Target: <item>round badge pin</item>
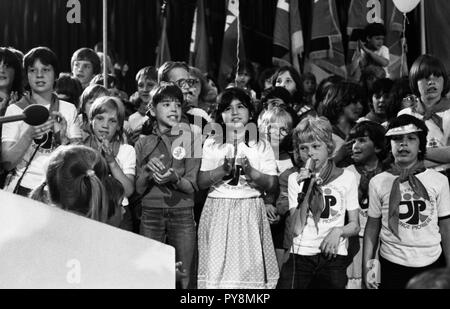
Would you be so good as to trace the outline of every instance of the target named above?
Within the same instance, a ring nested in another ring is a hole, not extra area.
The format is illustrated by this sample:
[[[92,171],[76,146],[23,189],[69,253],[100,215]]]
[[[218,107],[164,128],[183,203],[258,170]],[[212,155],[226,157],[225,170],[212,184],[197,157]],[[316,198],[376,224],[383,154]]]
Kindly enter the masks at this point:
[[[172,155],[175,159],[180,160],[181,160],[186,157],[186,151],[183,147],[179,146],[175,148],[174,147]]]

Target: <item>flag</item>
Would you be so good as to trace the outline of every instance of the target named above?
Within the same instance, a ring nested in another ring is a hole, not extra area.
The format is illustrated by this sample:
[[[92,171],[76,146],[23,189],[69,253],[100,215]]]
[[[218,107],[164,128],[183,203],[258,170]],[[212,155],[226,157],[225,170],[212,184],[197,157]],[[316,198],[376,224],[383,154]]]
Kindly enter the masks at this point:
[[[303,35],[302,31],[298,0],[278,0],[275,19],[273,46],[273,61],[274,65],[282,66],[285,65],[291,65],[300,72],[300,62],[301,54],[303,51]]]
[[[329,75],[335,74],[346,78],[346,71],[342,36],[339,27],[336,4],[334,0],[315,0],[313,4],[313,19],[311,37],[311,45],[308,62],[305,66],[305,71],[309,71],[315,74],[318,80]]]
[[[349,7],[347,33],[349,37],[347,60],[349,64],[355,51],[358,39],[365,41],[363,30],[368,23],[382,23],[386,29],[386,33],[384,45],[388,47],[390,52],[390,62],[388,68],[389,78],[397,78],[404,75],[401,74],[401,65],[403,60],[403,69],[407,68],[406,61],[406,57],[402,57],[402,42],[403,20],[403,16],[401,12],[397,10],[392,0],[375,2],[369,0],[361,1],[356,1],[352,0]],[[373,2],[375,5],[369,5]]]
[[[438,57],[445,65],[447,72],[450,70],[450,57],[448,57],[450,50],[450,21],[448,17],[448,13],[450,9],[450,2],[441,0],[436,0],[432,1],[424,1],[425,11],[425,18],[424,22],[426,26],[426,52]]]
[[[161,12],[160,17],[161,23],[161,33],[156,52],[156,58],[155,65],[157,69],[160,66],[165,62],[171,60],[169,45],[167,34],[167,1],[163,0],[163,3],[161,7]]]
[[[199,69],[204,73],[208,73],[210,68],[209,63],[209,50],[208,37],[206,27],[204,0],[198,0],[194,15],[191,37],[190,52],[189,61],[189,65],[195,67]]]
[[[218,81],[221,89],[225,89],[227,83],[226,80],[227,76],[232,73],[233,67],[237,67],[238,61],[242,61],[245,60],[245,51],[241,27],[239,20],[239,0],[227,0],[227,11],[222,50]]]

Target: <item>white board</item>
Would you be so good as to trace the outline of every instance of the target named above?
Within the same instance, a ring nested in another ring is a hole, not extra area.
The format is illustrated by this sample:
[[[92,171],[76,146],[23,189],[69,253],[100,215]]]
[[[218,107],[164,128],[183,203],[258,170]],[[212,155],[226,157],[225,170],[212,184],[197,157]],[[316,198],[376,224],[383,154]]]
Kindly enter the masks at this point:
[[[171,289],[175,288],[175,248],[83,217],[75,214],[0,190],[0,288],[55,288],[59,289],[82,288],[132,288]]]

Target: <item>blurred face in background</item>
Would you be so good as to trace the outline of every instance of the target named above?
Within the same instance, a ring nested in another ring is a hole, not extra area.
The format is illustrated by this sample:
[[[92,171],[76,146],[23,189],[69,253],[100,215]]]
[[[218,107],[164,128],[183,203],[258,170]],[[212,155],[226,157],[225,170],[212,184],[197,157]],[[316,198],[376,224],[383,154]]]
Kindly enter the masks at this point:
[[[156,86],[157,82],[150,79],[145,78],[145,76],[141,76],[138,81],[137,84],[138,93],[140,98],[143,102],[148,103],[150,102],[150,91]]]
[[[279,87],[283,87],[289,91],[292,96],[297,90],[297,86],[291,75],[289,71],[282,72],[284,73],[279,74],[276,80],[275,86]]]

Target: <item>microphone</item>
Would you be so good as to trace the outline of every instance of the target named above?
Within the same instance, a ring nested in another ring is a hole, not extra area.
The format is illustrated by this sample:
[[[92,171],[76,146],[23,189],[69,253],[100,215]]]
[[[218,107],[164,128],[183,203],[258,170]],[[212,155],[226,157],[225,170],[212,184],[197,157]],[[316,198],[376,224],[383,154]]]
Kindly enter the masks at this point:
[[[27,106],[24,110],[22,114],[9,116],[0,117],[0,124],[11,122],[20,121],[22,120],[29,125],[34,126],[40,125],[44,123],[48,120],[49,116],[49,112],[47,108],[41,105],[35,104]]]
[[[297,208],[299,208],[304,199],[309,188],[312,177],[312,172],[314,171],[315,167],[315,162],[312,158],[308,158],[308,159],[305,164],[305,169],[307,169],[310,173],[309,177],[303,180],[299,183],[300,189],[297,200],[298,202]]]

